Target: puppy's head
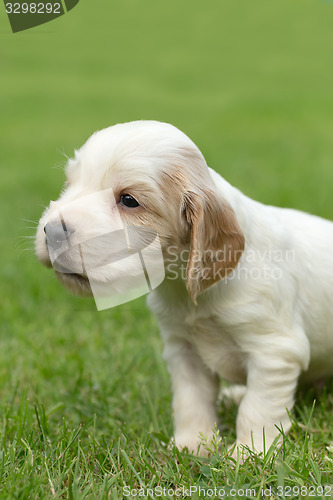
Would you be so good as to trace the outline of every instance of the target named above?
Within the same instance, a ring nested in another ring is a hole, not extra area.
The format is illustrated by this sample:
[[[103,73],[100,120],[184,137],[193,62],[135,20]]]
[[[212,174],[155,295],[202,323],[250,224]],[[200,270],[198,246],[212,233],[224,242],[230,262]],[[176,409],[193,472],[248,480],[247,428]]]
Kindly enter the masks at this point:
[[[244,246],[244,237],[231,207],[217,192],[202,154],[187,136],[171,125],[152,121],[140,121],[116,125],[100,131],[91,136],[67,166],[65,188],[57,201],[51,203],[42,216],[38,226],[36,240],[36,255],[45,266],[53,266],[59,279],[72,293],[91,294],[91,282],[109,283],[116,288],[121,276],[113,265],[110,273],[107,266],[93,265],[94,261],[101,263],[111,257],[105,250],[105,234],[121,234],[124,228],[139,228],[132,241],[137,250],[154,240],[153,234],[157,234],[166,261],[170,247],[180,250],[189,249],[186,280],[189,293],[194,303],[198,294],[215,283],[236,267]],[[120,237],[112,250],[114,255],[121,252]],[[89,280],[86,266],[89,261]],[[84,245],[85,259],[81,253]]]

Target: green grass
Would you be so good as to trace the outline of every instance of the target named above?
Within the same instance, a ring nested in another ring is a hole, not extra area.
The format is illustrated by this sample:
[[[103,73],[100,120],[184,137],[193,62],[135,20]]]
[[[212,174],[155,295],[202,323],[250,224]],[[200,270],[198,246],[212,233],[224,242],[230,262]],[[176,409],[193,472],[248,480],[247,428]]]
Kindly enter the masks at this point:
[[[266,203],[298,208],[332,219],[333,145],[333,80],[332,47],[333,3],[323,0],[268,1],[214,0],[205,3],[194,0],[160,2],[135,0],[83,2],[61,19],[29,31],[12,35],[5,15],[0,18],[1,105],[0,164],[1,261],[0,404],[0,498],[123,498],[123,486],[141,487],[220,486],[232,495],[231,488],[255,489],[257,498],[262,498],[261,489],[272,487],[271,498],[277,498],[278,486],[294,487],[333,484],[333,409],[332,382],[322,393],[299,391],[292,428],[279,455],[270,450],[265,458],[252,456],[241,465],[224,456],[223,451],[235,438],[236,407],[220,407],[222,452],[213,449],[211,460],[198,459],[162,445],[172,436],[170,380],[161,357],[162,345],[155,320],[146,309],[144,298],[104,312],[97,312],[93,301],[71,297],[57,282],[52,273],[39,265],[33,254],[32,241],[20,239],[35,232],[27,220],[37,221],[47,201],[56,198],[64,178],[60,167],[65,161],[62,151],[69,155],[95,130],[119,122],[143,118],[169,121],[185,131],[200,146],[210,165],[247,194]],[[324,498],[319,489],[315,498]],[[285,498],[300,496],[295,492]]]

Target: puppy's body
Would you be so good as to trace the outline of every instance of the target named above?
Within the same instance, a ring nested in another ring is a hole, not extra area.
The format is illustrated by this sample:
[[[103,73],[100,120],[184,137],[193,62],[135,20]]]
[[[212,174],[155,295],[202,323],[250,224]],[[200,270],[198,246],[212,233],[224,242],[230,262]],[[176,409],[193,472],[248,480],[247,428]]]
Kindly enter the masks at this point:
[[[293,407],[295,390],[300,375],[309,380],[333,373],[333,258],[333,223],[295,210],[265,206],[248,198],[207,167],[201,153],[187,137],[172,126],[155,122],[133,122],[101,131],[90,139],[70,164],[69,187],[59,200],[43,215],[37,235],[36,252],[43,263],[50,264],[43,229],[60,207],[89,193],[112,188],[122,220],[127,224],[153,227],[159,234],[165,259],[166,277],[163,283],[148,296],[148,303],[158,319],[165,344],[165,354],[172,380],[176,445],[197,451],[201,434],[210,437],[217,418],[215,409],[219,376],[233,383],[246,384],[246,391],[240,405],[237,420],[237,441],[261,451],[264,447],[263,429],[267,448],[278,434],[277,425],[288,431],[290,424],[287,411]],[[94,235],[92,227],[113,225],[113,209],[107,210],[103,204],[91,214],[84,205],[71,217],[76,233],[86,238]],[[131,192],[141,206],[134,210],[125,209],[119,201],[123,192]],[[73,291],[85,277],[58,276]],[[69,253],[66,266],[77,259],[77,255]],[[117,276],[107,276],[109,280],[117,280]]]
[[[148,303],[158,318],[165,343],[165,355],[173,379],[176,443],[196,450],[199,441],[195,438],[200,432],[206,434],[216,420],[215,407],[217,384],[215,374],[232,383],[248,385],[245,396],[240,406],[237,422],[237,441],[262,451],[264,445],[262,441],[263,427],[265,431],[266,450],[277,434],[276,425],[288,430],[290,425],[286,410],[292,408],[297,379],[301,375],[306,381],[333,374],[333,310],[332,306],[333,288],[333,224],[327,220],[294,210],[267,206],[254,201],[232,187],[214,171],[209,170],[221,200],[227,199],[234,211],[245,237],[245,250],[233,275],[222,280],[199,297],[197,307],[190,301],[181,284],[168,279],[148,297]]]

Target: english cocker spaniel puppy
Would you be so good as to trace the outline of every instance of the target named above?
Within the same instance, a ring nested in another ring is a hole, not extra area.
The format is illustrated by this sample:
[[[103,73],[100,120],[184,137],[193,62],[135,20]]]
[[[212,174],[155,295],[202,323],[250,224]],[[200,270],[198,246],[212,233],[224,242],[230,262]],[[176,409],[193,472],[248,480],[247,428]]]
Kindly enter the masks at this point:
[[[269,446],[279,434],[278,428],[288,431],[290,427],[288,412],[293,408],[295,391],[299,379],[317,379],[333,373],[333,222],[295,210],[266,206],[247,197],[207,166],[203,155],[187,136],[171,125],[153,121],[137,121],[113,126],[93,134],[68,164],[66,186],[59,199],[51,203],[41,218],[36,236],[36,253],[42,264],[54,267],[58,278],[70,291],[85,294],[93,293],[103,283],[117,291],[124,280],[126,289],[132,281],[125,278],[124,269],[115,265],[107,266],[109,241],[102,238],[125,227],[152,231],[157,234],[164,264],[165,279],[158,287],[149,287],[148,304],[157,317],[165,346],[164,355],[172,378],[174,423],[174,439],[177,446],[198,453],[202,434],[210,440],[217,419],[216,404],[220,379],[245,386],[237,417],[237,443],[261,451]],[[137,241],[147,236],[134,237],[133,250],[142,249]],[[115,253],[121,261],[122,245],[117,243]],[[88,241],[84,259],[80,244]]]

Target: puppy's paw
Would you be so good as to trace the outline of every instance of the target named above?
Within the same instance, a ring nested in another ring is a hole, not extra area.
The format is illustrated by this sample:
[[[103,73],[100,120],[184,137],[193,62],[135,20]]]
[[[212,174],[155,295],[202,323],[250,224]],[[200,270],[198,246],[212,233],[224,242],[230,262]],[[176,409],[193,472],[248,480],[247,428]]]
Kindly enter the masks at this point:
[[[179,451],[186,451],[191,454],[204,457],[209,455],[209,451],[205,448],[205,444],[199,436],[197,439],[192,437],[185,437],[182,436],[173,438],[173,444],[177,447]]]
[[[241,464],[243,464],[246,459],[252,455],[253,455],[254,451],[250,451],[252,450],[247,446],[237,441],[228,447],[227,455],[233,459],[237,462]]]
[[[233,403],[239,406],[246,392],[246,385],[231,385],[233,386],[222,387],[219,394],[218,399],[218,404],[225,403],[226,408],[230,408]]]
[[[181,451],[187,449],[189,453],[199,456],[203,457],[207,457],[211,455],[215,454],[219,451],[221,444],[221,439],[219,435],[219,431],[216,429],[207,434],[199,433],[198,434],[194,433],[190,435],[176,435],[172,443]]]
[[[237,441],[232,445],[228,448],[227,454],[235,460],[241,464],[248,458],[252,456],[258,456],[263,458],[268,455],[272,457],[276,457],[280,450],[283,442],[283,438],[280,434],[274,438],[268,439],[264,447],[262,442],[257,442],[255,445],[252,440],[251,444],[250,444]]]

